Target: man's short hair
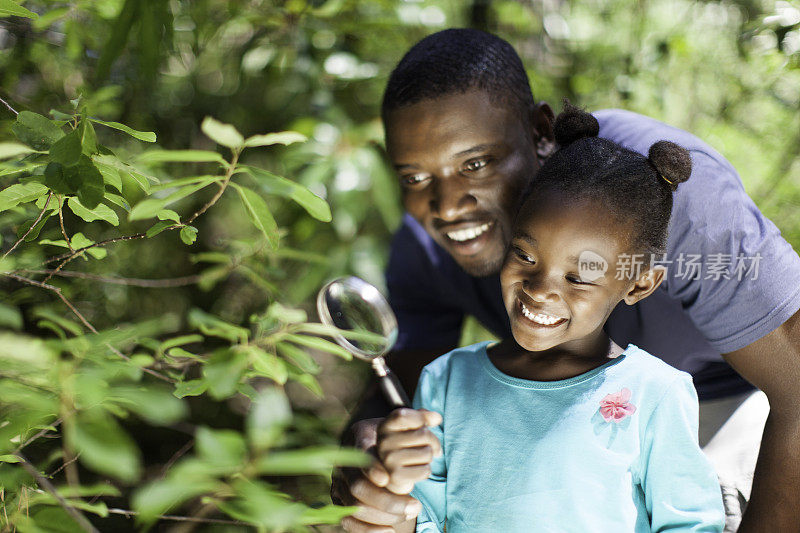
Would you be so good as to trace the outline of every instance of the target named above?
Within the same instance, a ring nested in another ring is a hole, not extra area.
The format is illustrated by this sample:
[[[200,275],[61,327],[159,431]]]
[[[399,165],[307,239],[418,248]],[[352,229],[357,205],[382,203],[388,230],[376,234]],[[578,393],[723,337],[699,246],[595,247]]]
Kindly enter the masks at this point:
[[[513,47],[506,41],[494,35],[474,29],[448,29],[427,36],[412,47],[404,56],[390,75],[384,95],[382,106],[382,114],[385,120],[387,112],[425,100],[455,93],[463,93],[471,89],[480,89],[486,91],[494,101],[514,107],[525,114],[534,108],[533,96],[523,64]]]

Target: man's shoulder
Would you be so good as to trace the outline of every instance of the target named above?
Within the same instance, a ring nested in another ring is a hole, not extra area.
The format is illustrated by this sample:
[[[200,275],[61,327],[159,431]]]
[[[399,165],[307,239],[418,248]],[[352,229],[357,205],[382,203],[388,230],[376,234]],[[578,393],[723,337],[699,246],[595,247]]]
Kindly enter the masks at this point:
[[[667,140],[678,144],[691,152],[696,156],[701,154],[731,169],[730,165],[722,155],[707,143],[695,135],[677,127],[669,125],[656,119],[631,111],[620,109],[604,109],[593,113],[600,126],[599,136],[613,141],[646,156],[650,147],[659,140]]]

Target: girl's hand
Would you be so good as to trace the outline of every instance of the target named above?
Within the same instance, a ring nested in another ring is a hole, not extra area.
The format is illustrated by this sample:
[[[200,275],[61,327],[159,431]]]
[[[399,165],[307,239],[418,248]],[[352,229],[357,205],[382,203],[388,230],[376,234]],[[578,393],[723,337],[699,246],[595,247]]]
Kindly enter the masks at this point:
[[[442,416],[434,411],[400,408],[389,414],[378,427],[377,454],[381,465],[374,465],[376,470],[382,465],[389,477],[385,487],[395,494],[408,494],[413,489],[415,482],[429,478],[431,471],[430,464],[433,458],[441,454],[441,446],[437,438],[427,427],[442,424]]]

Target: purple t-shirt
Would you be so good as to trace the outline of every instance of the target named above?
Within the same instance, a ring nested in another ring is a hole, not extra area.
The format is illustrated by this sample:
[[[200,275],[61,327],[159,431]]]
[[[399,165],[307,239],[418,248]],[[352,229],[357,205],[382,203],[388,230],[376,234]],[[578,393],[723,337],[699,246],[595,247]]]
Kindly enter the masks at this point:
[[[666,256],[658,261],[668,269],[663,283],[653,295],[633,306],[619,305],[608,320],[605,328],[618,345],[635,344],[679,369],[692,374],[700,399],[722,398],[752,388],[719,355],[745,347],[777,328],[800,308],[800,258],[769,219],[763,216],[745,191],[736,170],[716,151],[693,135],[644,116],[622,110],[603,110],[594,114],[600,124],[600,135],[646,156],[650,146],[660,140],[670,140],[691,151],[693,165],[691,179],[679,187],[675,195]],[[463,318],[471,314],[500,338],[511,334],[497,276],[478,278],[468,275],[407,213],[393,241],[387,276],[390,301],[399,321],[398,349],[441,348],[443,353],[457,345]],[[626,267],[635,268],[640,259],[631,256]]]

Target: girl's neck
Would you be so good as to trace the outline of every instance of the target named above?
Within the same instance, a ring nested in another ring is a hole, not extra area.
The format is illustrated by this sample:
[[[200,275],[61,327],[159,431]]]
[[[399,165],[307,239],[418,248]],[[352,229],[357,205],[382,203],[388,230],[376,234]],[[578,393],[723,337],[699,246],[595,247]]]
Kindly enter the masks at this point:
[[[578,347],[561,345],[542,351],[528,351],[522,347],[511,337],[491,347],[488,351],[490,360],[498,370],[512,377],[537,381],[557,381],[574,377],[594,369],[621,355],[624,350],[610,339],[604,331],[594,339],[588,339]]]

